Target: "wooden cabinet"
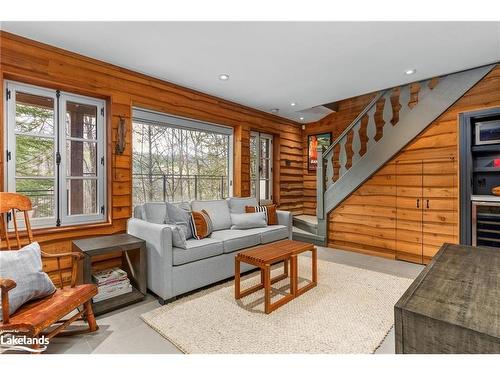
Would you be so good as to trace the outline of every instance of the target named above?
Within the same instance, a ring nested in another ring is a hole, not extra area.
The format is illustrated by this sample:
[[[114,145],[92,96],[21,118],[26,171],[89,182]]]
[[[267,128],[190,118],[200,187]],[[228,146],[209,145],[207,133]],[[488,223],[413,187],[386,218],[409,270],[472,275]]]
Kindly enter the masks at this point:
[[[439,159],[400,161],[396,161],[396,259],[420,263],[428,263],[444,242],[457,242],[457,187],[456,164],[454,158]]]
[[[419,354],[500,353],[500,325],[498,321],[498,311],[500,311],[500,272],[500,252],[495,248],[446,245],[435,255],[434,262],[426,267],[414,281],[395,306],[395,329],[396,353]]]

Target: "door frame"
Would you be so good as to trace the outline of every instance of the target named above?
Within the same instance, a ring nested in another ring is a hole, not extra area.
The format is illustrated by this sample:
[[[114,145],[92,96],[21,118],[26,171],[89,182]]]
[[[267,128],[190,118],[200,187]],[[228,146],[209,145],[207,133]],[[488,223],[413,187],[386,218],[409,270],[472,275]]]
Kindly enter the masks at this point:
[[[486,117],[500,115],[500,107],[496,107],[475,111],[463,112],[459,114],[459,139],[458,143],[459,153],[459,203],[459,243],[465,245],[472,245],[472,204],[473,164],[471,148],[473,146],[472,133],[473,121]]]

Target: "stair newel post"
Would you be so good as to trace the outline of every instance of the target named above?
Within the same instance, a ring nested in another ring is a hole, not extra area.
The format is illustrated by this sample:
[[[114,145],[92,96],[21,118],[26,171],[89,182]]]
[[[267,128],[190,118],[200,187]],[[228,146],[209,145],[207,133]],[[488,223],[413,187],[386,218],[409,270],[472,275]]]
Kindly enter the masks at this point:
[[[316,175],[317,197],[317,204],[316,211],[318,219],[324,219],[324,201],[323,201],[325,189],[325,164],[323,156],[323,146],[319,146],[317,150],[317,166]]]

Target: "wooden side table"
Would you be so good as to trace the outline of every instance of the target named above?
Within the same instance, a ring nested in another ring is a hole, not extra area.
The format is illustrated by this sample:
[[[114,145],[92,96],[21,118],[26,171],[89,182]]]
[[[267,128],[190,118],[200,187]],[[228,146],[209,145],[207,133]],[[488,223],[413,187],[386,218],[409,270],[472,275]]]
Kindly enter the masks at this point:
[[[124,306],[143,300],[146,294],[147,286],[147,275],[146,242],[134,236],[125,233],[113,235],[95,237],[86,239],[76,240],[72,242],[73,251],[81,251],[84,255],[83,278],[84,283],[93,283],[92,276],[92,257],[117,252],[122,252],[122,267],[127,273],[132,285],[132,292],[110,298],[109,299],[93,303],[93,310],[96,315],[111,311]]]

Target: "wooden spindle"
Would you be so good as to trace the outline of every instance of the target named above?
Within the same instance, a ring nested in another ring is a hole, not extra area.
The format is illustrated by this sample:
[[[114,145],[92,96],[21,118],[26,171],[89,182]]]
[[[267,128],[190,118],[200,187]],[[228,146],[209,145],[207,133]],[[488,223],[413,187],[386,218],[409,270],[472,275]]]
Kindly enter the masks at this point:
[[[13,209],[11,210],[12,214],[12,218],[14,225],[16,240],[17,244],[17,248],[20,249],[22,248],[20,241],[18,228],[16,214],[15,209]]]
[[[29,243],[31,243],[34,241],[33,236],[31,229],[30,223],[29,216],[27,211],[24,211],[24,217],[26,230],[28,234]]]
[[[6,218],[7,214],[5,213],[3,214],[1,214],[1,229],[5,236],[6,246],[7,244],[7,250],[11,250],[9,236],[7,228],[8,228],[7,224],[6,223]]]
[[[346,152],[346,170],[348,170],[352,167],[353,151],[352,146],[354,133],[353,135],[353,129],[346,134],[346,142],[345,146]]]
[[[326,164],[325,181],[326,179],[326,190],[333,182],[334,175],[333,160],[333,149],[331,152],[332,157],[328,157],[324,158],[324,160]]]
[[[367,141],[368,143],[367,136],[367,126],[368,120],[367,116],[363,116],[360,120],[360,124],[359,133],[361,146],[360,151],[359,153],[361,157],[365,155],[367,151]]]
[[[400,88],[399,101],[400,106],[399,109],[399,116],[398,120],[401,120],[411,109],[409,105],[411,96],[410,89],[410,85],[405,85]]]
[[[430,93],[435,86],[432,86],[433,82],[433,80],[428,80],[420,82],[420,89],[418,93],[418,101],[421,101],[426,95]]]
[[[377,132],[375,119],[376,105],[373,105],[369,110],[366,115],[368,119],[368,122],[366,130],[367,140],[367,152],[376,143],[375,138],[375,136]]]
[[[0,214],[0,250],[4,249],[3,248],[2,245],[3,241],[3,237],[4,233],[3,228],[3,214]]]
[[[340,145],[337,143],[332,151],[333,151],[332,155],[332,159],[331,159],[333,171],[332,178],[332,182],[336,182],[339,178],[339,171],[340,167],[339,166],[340,164],[339,159],[340,149]]]
[[[352,165],[355,165],[360,158],[361,157],[360,153],[361,149],[361,140],[359,132],[360,130],[361,123],[359,120],[353,128],[352,152]]]
[[[383,118],[384,124],[383,129],[383,133],[384,135],[388,132],[390,128],[389,124],[394,125],[392,122],[394,115],[393,107],[391,98],[392,94],[392,91],[388,91],[384,97],[385,103],[384,101]]]
[[[347,136],[344,136],[339,142],[340,149],[339,152],[339,178],[347,171],[346,168],[347,156],[346,151],[346,147]]]

